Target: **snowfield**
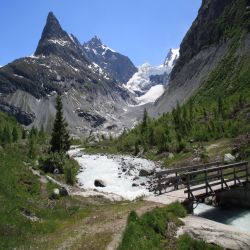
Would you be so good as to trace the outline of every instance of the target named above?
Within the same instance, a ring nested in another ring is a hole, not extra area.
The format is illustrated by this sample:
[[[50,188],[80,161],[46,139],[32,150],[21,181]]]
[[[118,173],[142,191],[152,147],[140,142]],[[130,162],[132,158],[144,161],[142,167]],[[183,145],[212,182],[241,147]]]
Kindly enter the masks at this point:
[[[150,195],[149,189],[150,177],[148,176],[139,176],[139,173],[145,172],[151,173],[157,169],[157,166],[151,161],[145,159],[128,156],[114,155],[107,156],[105,155],[87,155],[79,148],[69,150],[68,154],[78,162],[80,166],[80,170],[77,176],[78,185],[86,192],[86,195],[97,194],[107,196],[108,193],[112,198],[116,197],[115,200],[133,200],[139,197]],[[101,187],[95,186],[95,180],[101,181],[105,187]]]
[[[143,105],[147,103],[151,103],[154,102],[164,93],[165,89],[163,85],[156,85],[152,87],[151,87],[149,91],[145,94],[141,96],[136,98],[139,102],[140,104],[138,105]]]
[[[165,73],[170,73],[171,69],[163,65],[157,66],[153,66],[148,63],[146,63],[139,67],[138,68],[138,72],[136,72],[128,82],[123,86],[131,92],[134,93],[137,91],[141,92],[145,92],[145,90],[147,90],[149,86],[153,85],[152,84],[150,80],[150,76],[155,75],[161,75]]]

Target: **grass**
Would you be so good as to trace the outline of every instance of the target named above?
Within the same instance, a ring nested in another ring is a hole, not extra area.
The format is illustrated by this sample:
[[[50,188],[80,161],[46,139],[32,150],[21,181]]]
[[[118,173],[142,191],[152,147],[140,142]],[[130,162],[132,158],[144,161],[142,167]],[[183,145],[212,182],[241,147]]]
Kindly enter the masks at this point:
[[[146,213],[140,217],[134,212],[131,212],[128,218],[127,226],[123,236],[122,242],[118,248],[118,250],[130,250],[134,249],[138,250],[177,249],[184,250],[190,249],[194,250],[207,249],[220,249],[219,247],[215,247],[207,244],[201,241],[194,240],[186,235],[183,236],[178,239],[174,237],[176,230],[178,226],[182,225],[182,222],[178,218],[186,216],[186,211],[180,203],[177,202],[163,208],[156,208],[152,211]],[[170,227],[170,223],[174,225],[174,229]]]
[[[137,210],[145,206],[146,202],[141,200],[134,202],[118,202],[114,203],[106,200],[100,197],[91,197],[87,198],[74,196],[59,197],[58,199],[50,199],[51,195],[56,185],[50,182],[46,183],[41,183],[38,178],[33,175],[26,163],[32,164],[27,156],[27,147],[22,147],[18,144],[12,144],[0,149],[0,171],[1,175],[0,182],[0,233],[1,237],[0,244],[0,249],[56,249],[60,247],[68,247],[71,249],[105,249],[112,239],[114,233],[116,233],[116,224],[126,219],[127,214],[132,210]],[[28,216],[38,217],[38,221],[31,221]]]
[[[222,248],[220,247],[208,244],[207,244],[203,241],[196,240],[185,234],[185,235],[180,236],[180,237],[177,243],[177,249],[180,250],[221,250]]]
[[[42,185],[37,178],[32,173],[24,163],[28,161],[25,155],[27,155],[25,148],[18,147],[16,144],[11,146],[7,146],[4,150],[0,150],[0,170],[1,174],[0,183],[0,200],[2,205],[0,207],[0,233],[2,236],[0,243],[0,249],[11,249],[17,247],[24,247],[31,244],[32,239],[37,236],[49,234],[61,227],[65,221],[77,220],[85,217],[89,212],[88,208],[82,203],[70,197],[62,198],[58,200],[50,200],[49,195],[54,187],[54,184],[49,183],[44,187],[46,192],[42,192]],[[32,222],[27,216],[29,215],[36,216],[39,220],[39,222]]]

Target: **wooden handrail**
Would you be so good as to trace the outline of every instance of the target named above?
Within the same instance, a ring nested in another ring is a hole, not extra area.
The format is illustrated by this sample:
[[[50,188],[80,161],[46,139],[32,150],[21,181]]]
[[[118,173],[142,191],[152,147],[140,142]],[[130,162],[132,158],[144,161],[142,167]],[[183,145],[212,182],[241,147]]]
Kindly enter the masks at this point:
[[[220,165],[224,162],[219,161],[217,162],[213,162],[205,164],[201,164],[192,166],[181,167],[179,168],[169,169],[162,171],[156,173],[156,177],[168,174],[171,174],[183,172],[187,170],[204,169],[207,167],[219,165]]]
[[[199,170],[185,173],[183,173],[184,176],[194,174],[198,174],[206,172],[204,171],[211,172],[215,171],[219,169],[221,169],[222,170],[238,166],[244,166],[248,164],[248,162],[240,162],[238,163],[230,164],[217,167],[210,168],[206,169]]]

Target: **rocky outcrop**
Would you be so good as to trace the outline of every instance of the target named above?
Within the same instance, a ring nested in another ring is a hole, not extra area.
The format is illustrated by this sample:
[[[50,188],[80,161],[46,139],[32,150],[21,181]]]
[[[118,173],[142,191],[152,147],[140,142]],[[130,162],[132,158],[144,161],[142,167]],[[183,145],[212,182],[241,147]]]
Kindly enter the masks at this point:
[[[137,72],[137,68],[134,65],[129,58],[117,52],[116,52],[105,45],[101,42],[100,38],[96,37],[93,38],[89,41],[83,44],[83,48],[87,57],[89,61],[97,64],[114,79],[119,83],[125,83],[132,77],[135,72]]]
[[[90,123],[91,123],[91,126],[95,128],[103,124],[106,120],[107,119],[97,114],[95,115],[89,113],[82,110],[77,110],[78,115],[79,117],[83,117],[84,119]]]
[[[15,117],[16,117],[17,121],[22,124],[26,126],[27,126],[33,123],[35,118],[35,115],[32,113],[28,113],[23,111],[18,107],[12,106],[8,104],[1,101],[0,102],[0,111],[2,111],[10,114]]]
[[[241,231],[233,227],[229,226],[210,220],[190,215],[186,217],[181,219],[185,225],[178,230],[177,235],[179,236],[183,234],[187,234],[196,239],[202,240],[208,243],[220,246],[224,249],[228,249],[237,250],[241,249],[244,250],[248,250],[250,245],[250,234]]]

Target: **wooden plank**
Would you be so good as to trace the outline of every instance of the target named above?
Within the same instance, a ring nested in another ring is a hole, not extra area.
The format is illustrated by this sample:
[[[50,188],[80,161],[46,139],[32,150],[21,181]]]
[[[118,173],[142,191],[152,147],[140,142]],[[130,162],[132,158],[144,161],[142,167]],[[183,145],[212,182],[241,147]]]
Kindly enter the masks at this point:
[[[193,166],[182,167],[178,168],[170,169],[158,172],[156,174],[157,177],[160,176],[171,174],[184,172],[188,170],[192,170],[194,171],[200,169],[206,169],[204,168],[214,166],[222,164],[222,162],[211,162],[211,163],[195,165]]]
[[[249,162],[239,162],[241,163],[230,164],[217,167],[211,168],[209,168],[205,171],[210,172],[211,172],[221,169],[219,170],[223,170],[235,167],[240,166],[244,166]],[[194,171],[182,174],[185,176],[186,175],[199,174],[204,173],[205,170],[196,170],[198,171]]]

